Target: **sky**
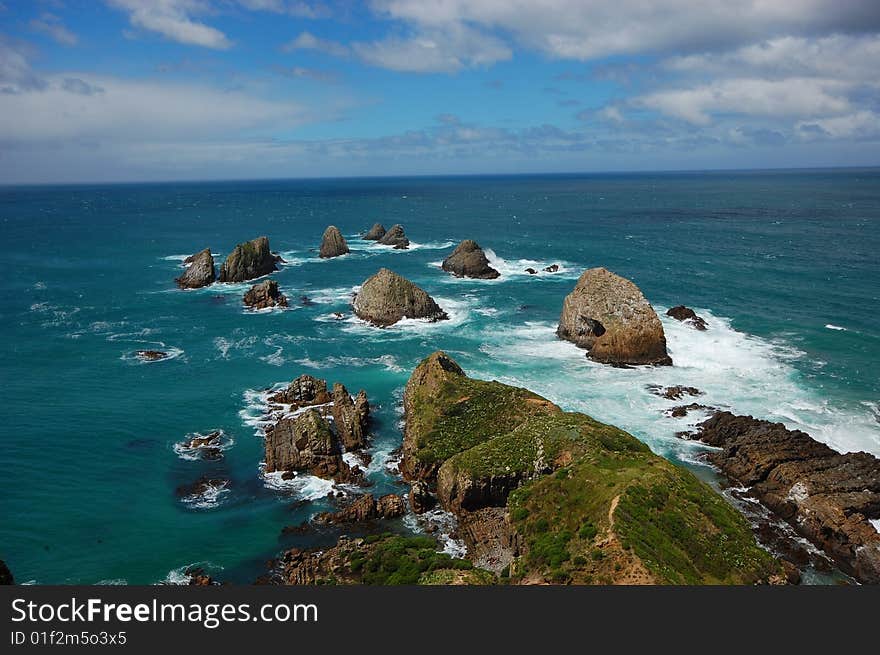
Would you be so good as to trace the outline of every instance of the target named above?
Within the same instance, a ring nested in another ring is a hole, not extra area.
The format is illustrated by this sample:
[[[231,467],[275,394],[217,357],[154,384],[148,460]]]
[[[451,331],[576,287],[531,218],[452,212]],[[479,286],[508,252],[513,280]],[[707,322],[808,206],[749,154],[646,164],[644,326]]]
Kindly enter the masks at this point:
[[[862,166],[880,165],[880,0],[370,0],[363,2],[277,0],[0,0],[0,184],[219,179]]]

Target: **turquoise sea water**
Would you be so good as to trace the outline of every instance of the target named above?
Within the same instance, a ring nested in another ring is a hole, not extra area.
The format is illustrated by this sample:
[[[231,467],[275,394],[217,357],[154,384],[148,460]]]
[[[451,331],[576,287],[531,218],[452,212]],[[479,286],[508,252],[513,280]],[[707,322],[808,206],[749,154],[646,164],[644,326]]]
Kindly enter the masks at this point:
[[[416,362],[439,347],[450,352],[470,374],[527,386],[561,404],[626,428],[663,455],[689,464],[699,448],[672,435],[701,418],[667,419],[662,412],[673,404],[647,392],[650,383],[694,385],[706,392],[701,402],[786,422],[842,450],[866,450],[880,456],[880,326],[880,169],[835,171],[292,181],[0,188],[2,367],[4,397],[0,446],[0,553],[19,580],[41,583],[159,582],[188,564],[200,562],[225,581],[251,582],[283,546],[328,543],[333,533],[279,537],[279,530],[329,506],[326,483],[304,477],[280,490],[260,476],[262,445],[253,425],[261,390],[306,372],[367,391],[375,409],[371,492],[402,490],[387,464],[400,439],[401,390]],[[579,349],[553,336],[561,303],[584,267],[603,266],[635,281],[659,311],[680,303],[694,307],[711,325],[703,334],[663,316],[674,367],[625,370],[592,364]],[[182,256],[209,246],[220,262],[236,243],[264,234],[289,262],[274,276],[292,302],[289,311],[247,314],[240,305],[246,285],[218,285],[187,293],[174,287]],[[412,321],[382,331],[332,313],[347,312],[352,289],[383,265],[422,285],[448,312],[452,319],[435,325]],[[462,238],[475,238],[490,254],[502,277],[495,281],[457,281],[437,266]],[[228,446],[221,461],[183,459],[173,448],[187,433],[224,430]],[[375,222],[402,223],[414,245],[409,251],[389,250],[355,238]],[[174,490],[204,475],[229,479],[229,488],[214,498],[186,504]],[[322,262],[315,251],[327,224],[339,225],[353,249],[349,256]],[[174,359],[144,364],[131,354],[146,347],[171,351]],[[523,269],[560,263],[560,273],[529,276]],[[301,306],[303,294],[316,304]]]

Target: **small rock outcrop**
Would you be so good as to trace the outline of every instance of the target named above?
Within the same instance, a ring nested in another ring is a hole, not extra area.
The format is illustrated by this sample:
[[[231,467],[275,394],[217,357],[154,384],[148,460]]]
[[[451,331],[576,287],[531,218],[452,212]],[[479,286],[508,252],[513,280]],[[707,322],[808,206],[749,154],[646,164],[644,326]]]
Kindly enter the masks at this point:
[[[337,435],[346,451],[361,449],[366,445],[366,436],[370,409],[365,390],[361,390],[353,401],[345,386],[338,382],[333,385],[332,396],[333,403],[332,414]]]
[[[399,224],[394,224],[377,242],[383,245],[393,246],[396,249],[405,249],[409,248],[410,243],[404,232],[403,227]]]
[[[187,269],[182,275],[175,279],[176,284],[183,289],[189,289],[200,288],[212,284],[216,278],[214,261],[209,247],[187,258],[184,263],[187,265]]]
[[[705,320],[694,312],[694,310],[682,305],[670,308],[666,313],[666,315],[688,324],[698,330],[703,331],[707,329],[708,325]]]
[[[553,264],[548,266],[543,269],[544,272],[553,273],[555,273],[559,271],[559,265],[557,264]]]
[[[350,252],[345,239],[337,227],[332,225],[327,227],[323,234],[322,240],[319,251],[319,258],[334,258],[346,254]]]
[[[2,560],[0,560],[0,585],[15,585],[14,578],[6,563]]]
[[[149,362],[161,361],[170,357],[169,353],[163,351],[151,350],[139,350],[135,352],[135,356],[142,361]]]
[[[485,253],[475,241],[469,239],[461,242],[455,249],[443,262],[441,266],[443,270],[451,273],[458,277],[465,277],[483,279],[494,279],[499,277],[500,273],[495,269],[491,267]]]
[[[696,437],[705,443],[722,449],[708,454],[708,459],[731,479],[748,488],[754,497],[836,561],[842,569],[863,583],[880,584],[880,534],[870,521],[880,519],[880,460],[865,452],[841,454],[799,430],[789,430],[782,424],[719,411],[700,425]]]
[[[448,319],[448,315],[440,307],[429,294],[408,280],[388,269],[383,268],[364,282],[353,303],[354,312],[361,318],[375,325],[382,327],[392,325],[404,318],[421,319],[436,321]]]
[[[283,418],[274,425],[267,428],[265,439],[265,472],[281,471],[291,473],[297,471],[305,471],[322,478],[330,478],[342,481],[350,478],[351,470],[343,460],[340,446],[325,418],[316,409],[309,409],[295,416]]]
[[[276,257],[271,253],[267,236],[261,236],[254,240],[237,245],[227,258],[221,267],[218,281],[228,283],[242,282],[266,275],[277,270]]]
[[[667,352],[665,334],[657,314],[634,283],[603,268],[587,269],[579,279],[573,291],[565,298],[557,332],[559,337],[589,350],[588,357],[599,362],[617,365],[671,365],[672,361]]]
[[[288,299],[280,291],[276,280],[266,280],[256,285],[255,285],[244,295],[243,300],[244,305],[255,310],[272,308],[273,307],[288,307]]]
[[[362,236],[363,240],[371,240],[378,241],[386,235],[386,230],[384,226],[379,223],[375,223],[369,231]]]
[[[677,400],[681,399],[685,396],[700,396],[703,392],[694,387],[679,385],[664,387],[657,385],[648,385],[648,390],[654,395],[671,400]]]
[[[361,494],[350,505],[336,512],[321,512],[314,518],[317,523],[333,524],[356,523],[400,517],[406,513],[406,506],[403,498],[395,494],[388,494],[377,499],[371,494]]]
[[[271,395],[268,400],[273,403],[279,403],[290,405],[292,410],[308,406],[323,405],[329,403],[332,399],[327,390],[327,384],[325,380],[316,378],[307,374],[303,374],[291,382],[286,388]]]

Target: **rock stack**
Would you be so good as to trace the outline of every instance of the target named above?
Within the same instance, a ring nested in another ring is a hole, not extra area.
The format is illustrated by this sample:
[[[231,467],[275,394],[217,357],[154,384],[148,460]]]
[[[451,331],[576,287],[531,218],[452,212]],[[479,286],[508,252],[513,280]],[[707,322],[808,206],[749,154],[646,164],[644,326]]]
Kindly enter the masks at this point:
[[[461,242],[455,249],[443,262],[441,266],[443,270],[451,273],[458,277],[465,277],[483,279],[494,279],[499,277],[500,273],[495,269],[491,267],[485,253],[475,241],[469,239]]]
[[[353,303],[353,308],[356,315],[372,324],[382,327],[391,325],[404,318],[416,318],[434,321],[449,319],[447,315],[429,294],[408,280],[388,269],[383,268],[364,282]]]

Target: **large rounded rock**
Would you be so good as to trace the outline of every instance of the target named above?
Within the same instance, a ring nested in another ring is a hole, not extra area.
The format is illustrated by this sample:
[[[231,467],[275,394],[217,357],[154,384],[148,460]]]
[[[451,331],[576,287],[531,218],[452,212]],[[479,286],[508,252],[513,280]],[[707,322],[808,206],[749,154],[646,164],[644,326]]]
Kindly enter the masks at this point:
[[[372,240],[377,241],[383,238],[386,234],[386,230],[383,225],[379,223],[375,223],[372,227],[362,238],[365,240]]]
[[[657,314],[634,283],[603,268],[594,268],[583,272],[573,291],[565,298],[557,332],[558,337],[571,341],[580,347],[589,349],[588,357],[599,362],[620,365],[638,365],[642,364],[671,365],[672,361],[667,352],[665,334]]]
[[[442,309],[426,292],[408,280],[388,269],[383,268],[374,275],[365,281],[356,296],[353,305],[354,312],[361,318],[378,326],[389,326],[404,318],[417,318],[435,321],[448,319],[448,315]]]
[[[484,279],[494,279],[499,277],[500,273],[495,269],[491,267],[485,253],[475,241],[469,239],[461,242],[449,256],[443,262],[440,268],[459,277],[464,277]]]
[[[280,292],[278,284],[275,280],[267,280],[255,285],[244,295],[243,300],[244,305],[255,310],[272,308],[273,307],[288,307],[288,299]]]
[[[186,271],[179,277],[175,281],[180,288],[188,289],[199,288],[212,284],[216,280],[214,261],[209,247],[206,249],[187,258],[185,262],[188,265]]]
[[[325,229],[320,247],[319,254],[320,258],[331,258],[346,254],[350,252],[345,239],[337,227],[331,225]]]
[[[396,249],[407,249],[410,243],[404,232],[403,227],[399,224],[394,224],[377,242],[383,245],[393,246]]]
[[[270,251],[268,237],[262,236],[249,242],[239,244],[227,258],[220,270],[219,281],[228,283],[241,282],[257,278],[277,270],[276,258]]]

